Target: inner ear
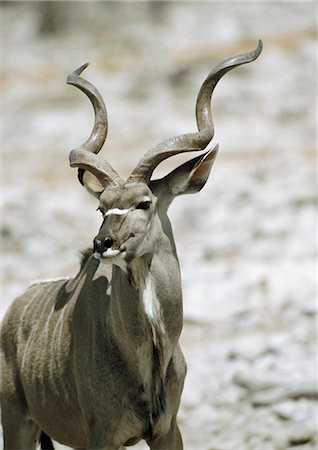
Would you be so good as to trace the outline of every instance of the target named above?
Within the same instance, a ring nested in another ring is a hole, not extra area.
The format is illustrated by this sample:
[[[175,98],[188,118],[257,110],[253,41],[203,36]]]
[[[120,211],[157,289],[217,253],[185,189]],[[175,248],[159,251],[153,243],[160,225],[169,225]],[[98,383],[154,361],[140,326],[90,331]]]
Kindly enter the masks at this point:
[[[199,192],[205,184],[208,178],[218,150],[218,145],[212,149],[199,156],[192,159],[183,164],[167,175],[163,180],[167,185],[173,197],[179,195]]]
[[[78,169],[78,178],[81,184],[87,189],[89,193],[95,197],[99,198],[101,194],[104,190],[104,187],[102,183],[98,178],[88,171],[83,169]]]
[[[165,177],[159,180],[151,181],[150,186],[155,195],[160,198],[161,202],[168,207],[174,198],[179,195],[195,193],[199,192],[205,184],[208,178],[219,147],[217,145],[216,147],[208,151],[203,154],[192,159],[181,165],[171,172]]]

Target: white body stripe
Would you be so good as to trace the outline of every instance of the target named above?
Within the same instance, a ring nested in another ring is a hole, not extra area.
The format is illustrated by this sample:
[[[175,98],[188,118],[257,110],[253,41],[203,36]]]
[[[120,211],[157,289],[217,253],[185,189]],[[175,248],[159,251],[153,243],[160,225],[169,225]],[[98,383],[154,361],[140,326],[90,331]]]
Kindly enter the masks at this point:
[[[56,277],[58,278],[54,278],[39,280],[33,280],[30,285],[29,287],[34,287],[32,286],[37,285],[45,283],[55,282],[65,280],[65,281],[70,280],[70,277]]]
[[[160,304],[157,296],[156,289],[156,285],[153,276],[149,273],[146,277],[145,281],[145,285],[142,293],[142,297],[144,308],[145,313],[150,322],[156,325],[160,331],[160,333],[165,334],[164,324],[162,320]]]
[[[148,273],[145,280],[145,284],[144,288],[142,292],[142,299],[145,313],[148,320],[151,326],[152,332],[152,336],[155,347],[158,343],[158,339],[162,339],[165,335],[165,329],[161,314],[161,310],[159,301],[157,297],[155,280],[150,273]]]
[[[142,294],[145,312],[147,316],[150,320],[154,320],[158,318],[159,310],[159,303],[156,294],[154,283],[151,275],[149,274],[146,279],[145,282],[145,287]]]

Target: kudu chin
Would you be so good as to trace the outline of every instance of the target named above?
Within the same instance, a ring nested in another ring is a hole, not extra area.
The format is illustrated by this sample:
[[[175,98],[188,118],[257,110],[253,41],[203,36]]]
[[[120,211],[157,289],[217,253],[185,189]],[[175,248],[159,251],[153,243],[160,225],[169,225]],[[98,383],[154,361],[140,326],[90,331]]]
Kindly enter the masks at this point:
[[[216,85],[223,75],[235,67],[254,61],[261,54],[262,45],[261,40],[254,51],[228,59],[214,68],[203,83],[199,92],[196,105],[196,118],[198,131],[168,139],[146,152],[126,181],[99,154],[106,138],[108,126],[106,108],[101,95],[94,86],[79,76],[87,65],[82,66],[69,75],[67,82],[82,90],[92,102],[95,114],[95,122],[91,135],[84,144],[70,152],[70,166],[78,168],[79,181],[98,199],[103,222],[94,240],[94,248],[85,255],[79,273],[73,278],[39,283],[32,286],[14,302],[4,318],[1,334],[1,400],[5,450],[32,449],[40,442],[42,449],[53,448],[51,439],[78,449],[117,449],[144,439],[151,449],[179,450],[183,448],[182,439],[177,423],[177,415],[186,372],[186,364],[178,342],[183,320],[180,270],[172,230],[167,214],[168,207],[176,196],[200,191],[207,181],[218,148],[206,149],[214,134],[211,110],[211,97]],[[161,179],[152,180],[152,173],[160,162],[176,154],[201,150],[205,151],[183,164]]]

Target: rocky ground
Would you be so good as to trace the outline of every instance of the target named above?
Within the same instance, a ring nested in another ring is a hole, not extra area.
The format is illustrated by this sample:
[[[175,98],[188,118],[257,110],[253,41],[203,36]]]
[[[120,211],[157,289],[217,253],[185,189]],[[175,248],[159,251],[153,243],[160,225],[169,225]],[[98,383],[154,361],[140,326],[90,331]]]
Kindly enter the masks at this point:
[[[315,3],[211,3],[155,2],[151,3],[97,2],[3,2],[1,6],[2,54],[1,63],[4,119],[1,139],[3,168],[2,221],[1,226],[3,250],[1,316],[13,300],[32,280],[73,274],[77,271],[79,250],[89,245],[100,224],[95,202],[81,188],[72,169],[68,167],[68,152],[85,140],[91,130],[92,112],[87,100],[72,88],[64,85],[66,74],[87,61],[92,62],[85,75],[101,90],[108,108],[110,132],[103,153],[120,172],[126,176],[146,149],[167,137],[194,130],[194,101],[201,83],[211,68],[222,59],[253,49],[262,37],[265,50],[257,62],[227,75],[218,87],[213,100],[213,112],[220,151],[210,179],[201,194],[177,199],[169,214],[173,223],[183,277],[185,321],[182,342],[188,365],[188,374],[179,415],[186,450],[314,450],[317,446],[316,316],[314,271],[315,173],[315,80],[317,73]],[[163,174],[181,159],[176,159],[159,168],[157,174]]]

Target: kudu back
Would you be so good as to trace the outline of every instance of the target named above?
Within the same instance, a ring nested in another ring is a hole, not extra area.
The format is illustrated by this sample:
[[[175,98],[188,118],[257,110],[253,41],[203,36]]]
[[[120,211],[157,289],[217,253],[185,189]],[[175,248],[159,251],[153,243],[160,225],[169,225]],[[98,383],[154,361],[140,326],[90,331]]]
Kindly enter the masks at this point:
[[[67,82],[82,90],[89,98],[95,110],[95,121],[92,133],[84,144],[70,153],[70,165],[78,169],[79,180],[99,201],[102,223],[91,250],[85,254],[78,274],[73,278],[34,284],[12,304],[3,321],[1,335],[1,399],[5,449],[34,449],[40,440],[42,448],[53,448],[51,439],[77,449],[118,449],[145,440],[151,449],[177,450],[183,448],[182,439],[176,419],[186,372],[186,364],[178,343],[183,319],[180,269],[171,227],[167,214],[168,206],[177,195],[199,192],[206,182],[218,149],[207,150],[178,167],[162,179],[152,180],[153,171],[160,162],[178,153],[205,150],[214,133],[211,111],[211,97],[216,84],[225,73],[238,66],[256,60],[262,49],[261,40],[254,51],[224,61],[211,72],[202,85],[197,98],[196,113],[198,131],[168,139],[146,152],[126,181],[98,154],[107,136],[107,117],[105,105],[97,89],[79,75],[88,65],[82,66],[68,77]]]

